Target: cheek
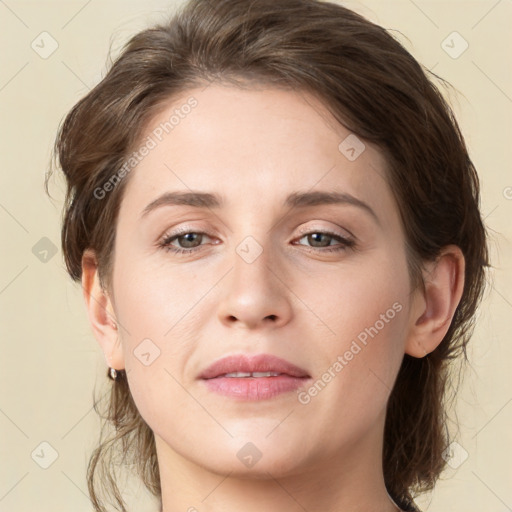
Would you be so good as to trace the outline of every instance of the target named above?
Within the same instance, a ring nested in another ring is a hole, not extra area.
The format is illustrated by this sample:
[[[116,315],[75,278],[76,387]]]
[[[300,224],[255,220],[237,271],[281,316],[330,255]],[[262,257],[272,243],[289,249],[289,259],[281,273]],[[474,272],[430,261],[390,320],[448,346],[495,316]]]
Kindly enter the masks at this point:
[[[141,416],[154,432],[163,435],[176,428],[188,432],[188,422],[197,416],[197,405],[184,386],[185,382],[184,375],[188,369],[187,363],[194,352],[198,337],[197,326],[202,324],[191,309],[198,299],[192,289],[186,287],[175,289],[164,278],[163,274],[140,269],[136,276],[123,282],[118,282],[119,298],[116,302],[119,315],[127,329],[122,331],[121,341],[131,394]]]
[[[384,253],[360,263],[341,268],[339,272],[330,272],[322,276],[318,274],[311,282],[314,286],[305,284],[300,294],[307,299],[307,303],[329,330],[324,331],[328,337],[338,341],[340,348],[348,341],[359,337],[362,343],[366,338],[371,339],[370,332],[376,337],[382,334],[382,338],[399,338],[407,324],[405,311],[409,300],[409,283],[405,259],[396,254],[389,258]]]
[[[389,257],[383,252],[360,265],[355,265],[347,271],[336,273],[315,280],[315,288],[301,290],[302,296],[308,297],[308,306],[322,322],[317,341],[317,351],[315,355],[320,372],[316,377],[329,383],[324,387],[321,382],[312,393],[326,393],[322,400],[331,401],[333,405],[341,402],[358,410],[365,404],[367,413],[372,414],[385,404],[391,390],[403,357],[408,325],[409,297],[410,291],[405,257],[395,254]]]
[[[187,315],[205,292],[205,282],[202,287],[198,278],[194,279],[189,273],[168,268],[155,268],[150,266],[150,262],[130,263],[124,262],[120,265],[115,286],[117,299],[116,304],[117,313],[129,332],[141,336],[167,341],[171,336],[175,337],[175,332],[181,328],[181,324],[186,323],[188,319]]]
[[[173,407],[179,406],[185,411],[189,403],[179,383],[183,381],[183,375],[198,338],[197,329],[201,324],[193,307],[205,292],[198,289],[184,278],[182,283],[179,277],[171,279],[170,272],[165,273],[145,266],[138,268],[134,266],[129,269],[120,267],[116,285],[116,312],[123,326],[120,333],[125,365],[134,399],[144,418],[158,409],[157,405],[159,401],[167,401],[172,395]],[[125,279],[121,276],[132,276]]]

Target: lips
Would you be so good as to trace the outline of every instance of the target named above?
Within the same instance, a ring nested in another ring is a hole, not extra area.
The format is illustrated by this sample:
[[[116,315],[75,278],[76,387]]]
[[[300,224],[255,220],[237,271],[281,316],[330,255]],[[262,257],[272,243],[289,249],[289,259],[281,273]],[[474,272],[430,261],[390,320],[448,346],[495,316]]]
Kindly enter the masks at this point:
[[[269,354],[249,355],[242,354],[238,355],[233,355],[222,358],[216,361],[202,372],[199,376],[199,379],[213,379],[218,377],[227,376],[233,378],[270,378],[266,373],[278,374],[272,378],[278,377],[279,374],[287,376],[298,378],[309,378],[307,371],[281,358]]]
[[[238,401],[250,402],[271,400],[281,396],[285,399],[293,392],[309,383],[312,379],[305,370],[285,360],[269,354],[251,355],[241,354],[225,357],[215,362],[200,374],[199,379],[209,392]]]

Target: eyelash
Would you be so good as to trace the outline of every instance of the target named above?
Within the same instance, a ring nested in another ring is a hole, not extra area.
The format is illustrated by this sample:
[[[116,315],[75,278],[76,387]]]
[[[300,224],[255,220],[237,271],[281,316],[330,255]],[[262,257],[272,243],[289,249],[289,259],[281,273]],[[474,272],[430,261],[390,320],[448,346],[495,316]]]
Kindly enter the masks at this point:
[[[169,234],[164,236],[158,244],[158,246],[166,251],[179,255],[190,254],[195,252],[201,249],[202,245],[191,249],[177,248],[170,245],[174,240],[187,234],[196,234],[210,236],[208,233],[198,231],[188,230],[185,229],[179,232]],[[320,234],[329,236],[340,241],[342,245],[340,247],[332,248],[318,248],[310,247],[307,252],[325,253],[338,252],[353,248],[356,246],[354,241],[329,231],[319,230],[314,230],[312,231],[303,231],[299,240],[310,234]]]

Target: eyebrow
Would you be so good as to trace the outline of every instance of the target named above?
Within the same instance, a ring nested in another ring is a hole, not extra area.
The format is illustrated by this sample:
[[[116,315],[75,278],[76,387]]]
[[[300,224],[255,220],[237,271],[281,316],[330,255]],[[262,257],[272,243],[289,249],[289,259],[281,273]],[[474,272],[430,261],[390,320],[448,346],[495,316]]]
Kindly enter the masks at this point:
[[[375,212],[368,204],[348,193],[331,191],[313,191],[311,192],[295,192],[290,194],[284,202],[284,206],[291,209],[296,209],[328,204],[346,204],[358,207],[362,209],[371,215],[378,224],[379,220]],[[222,199],[219,195],[211,193],[194,191],[188,192],[175,191],[177,192],[167,192],[158,197],[146,206],[141,214],[141,218],[143,218],[153,211],[163,206],[182,205],[207,209],[218,209],[222,207],[224,203]]]

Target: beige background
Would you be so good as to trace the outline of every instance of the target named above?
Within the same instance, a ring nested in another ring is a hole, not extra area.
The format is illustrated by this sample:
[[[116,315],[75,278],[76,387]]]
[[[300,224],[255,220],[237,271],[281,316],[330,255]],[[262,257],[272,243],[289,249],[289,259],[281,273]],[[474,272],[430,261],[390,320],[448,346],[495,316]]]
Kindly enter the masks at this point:
[[[86,461],[98,438],[98,421],[92,407],[92,388],[104,386],[106,363],[88,324],[80,286],[72,283],[65,272],[60,247],[60,218],[64,188],[60,178],[52,183],[53,204],[43,192],[43,182],[56,129],[64,114],[104,75],[110,43],[115,54],[129,36],[154,21],[159,21],[179,3],[170,1],[30,1],[0,0],[0,97],[1,121],[0,222],[2,233],[0,287],[1,342],[0,375],[0,511],[18,512],[23,511],[91,511],[85,479]],[[512,109],[511,42],[512,2],[508,0],[451,1],[421,0],[382,1],[366,0],[344,3],[387,28],[396,29],[398,37],[419,61],[452,83],[461,92],[449,94],[482,180],[482,210],[491,235],[494,285],[488,289],[469,352],[471,363],[460,389],[456,412],[460,427],[452,462],[434,492],[417,501],[428,512],[503,512],[512,510],[512,347],[509,322],[512,315],[512,230],[511,115]],[[138,512],[157,510],[143,489],[133,488]],[[31,47],[32,41],[40,53],[51,49],[51,41],[45,30],[59,44],[55,52],[44,59]],[[57,254],[47,253],[45,262],[43,249],[56,245]],[[51,462],[52,449],[58,456],[46,470],[40,466]],[[455,59],[465,40],[470,47]]]

